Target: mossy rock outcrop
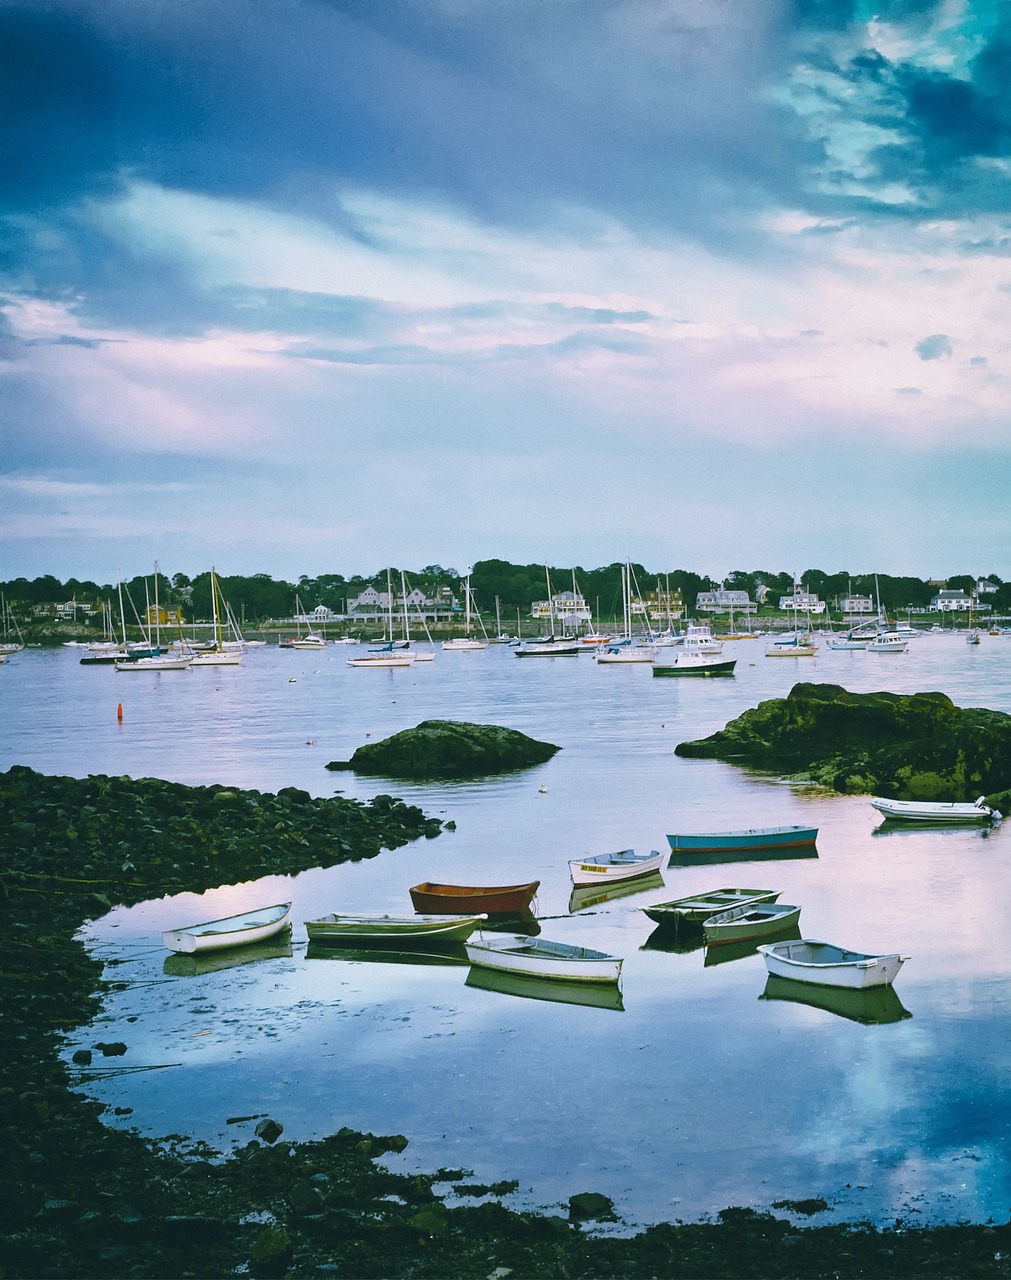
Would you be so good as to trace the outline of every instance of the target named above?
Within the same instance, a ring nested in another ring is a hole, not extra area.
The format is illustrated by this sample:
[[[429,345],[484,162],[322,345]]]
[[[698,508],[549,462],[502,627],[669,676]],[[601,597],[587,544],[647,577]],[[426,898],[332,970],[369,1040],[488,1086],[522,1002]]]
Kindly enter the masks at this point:
[[[329,762],[327,769],[347,769],[366,774],[405,779],[462,779],[518,770],[546,762],[560,747],[533,739],[518,731],[502,727],[441,720],[428,720],[381,741],[358,747],[349,762]]]
[[[678,744],[677,756],[716,759],[797,775],[847,794],[873,793],[896,799],[962,801],[1001,791],[1011,785],[1011,715],[986,709],[958,707],[943,693],[929,692],[906,695],[883,692],[864,694],[851,693],[836,684],[796,684],[787,697],[761,702],[706,739]]]

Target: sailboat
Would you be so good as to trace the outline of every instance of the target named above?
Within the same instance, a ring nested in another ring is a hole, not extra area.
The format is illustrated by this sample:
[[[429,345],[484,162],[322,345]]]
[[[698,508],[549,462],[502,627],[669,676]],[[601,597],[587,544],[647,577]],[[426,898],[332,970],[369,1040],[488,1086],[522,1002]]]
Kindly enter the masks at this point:
[[[5,655],[22,651],[25,647],[22,634],[5,596],[0,595],[0,615],[2,615],[3,635],[3,641],[0,645],[0,654]],[[12,633],[17,636],[16,640],[12,638]]]
[[[448,651],[459,651],[482,650],[486,649],[490,642],[485,632],[483,621],[478,612],[478,616],[484,636],[483,641],[471,635],[471,614],[472,610],[471,581],[470,568],[468,573],[465,579],[465,630],[466,634],[462,637],[456,637],[443,642],[442,649]]]
[[[393,639],[393,603],[391,574],[388,568],[387,575],[387,615],[386,642],[370,648],[366,654],[349,658],[346,664],[353,667],[369,668],[408,667],[413,666],[418,654],[407,649],[405,641],[396,646]]]
[[[212,565],[210,573],[212,608],[214,635],[213,647],[196,652],[192,656],[191,666],[236,666],[242,664],[244,654],[239,650],[232,650],[224,648],[222,630],[222,605],[216,572]]]
[[[549,636],[533,641],[521,643],[514,651],[516,657],[539,656],[569,656],[578,655],[581,650],[580,642],[573,638],[555,636],[555,618],[553,598],[548,567],[545,564],[545,573],[547,586],[550,628]]]
[[[409,623],[408,591],[404,571],[401,569],[401,585],[403,609],[403,630],[405,646],[410,646],[411,642]],[[429,662],[434,661],[435,654],[434,650],[422,650],[412,649],[412,653],[415,662]],[[432,644],[432,638],[428,630],[423,614],[419,609],[419,615],[429,643]]]
[[[632,574],[630,561],[621,566],[622,597],[624,626],[624,639],[619,643],[611,643],[598,649],[594,656],[598,664],[641,664],[654,662],[656,654],[652,647],[633,646],[631,610]]]
[[[160,612],[158,592],[159,567],[156,560],[154,567],[154,597],[155,641],[154,652],[148,656],[117,660],[115,666],[117,671],[181,670],[188,668],[193,660],[193,653],[161,653]]]

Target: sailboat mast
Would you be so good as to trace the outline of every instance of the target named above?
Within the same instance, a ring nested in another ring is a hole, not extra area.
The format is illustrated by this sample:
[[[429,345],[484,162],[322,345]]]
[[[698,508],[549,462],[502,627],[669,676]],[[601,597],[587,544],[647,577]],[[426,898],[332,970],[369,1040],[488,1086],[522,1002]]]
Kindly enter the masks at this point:
[[[405,575],[403,570],[401,570],[401,583],[403,607],[403,614],[404,636],[405,641],[410,642],[408,613],[407,594]]]
[[[160,616],[159,605],[158,582],[159,567],[157,560],[154,563],[154,601],[155,623],[155,645],[160,653]]]
[[[549,572],[547,563],[545,563],[545,571],[549,610],[550,634],[554,638],[555,630],[555,618],[551,587]]]

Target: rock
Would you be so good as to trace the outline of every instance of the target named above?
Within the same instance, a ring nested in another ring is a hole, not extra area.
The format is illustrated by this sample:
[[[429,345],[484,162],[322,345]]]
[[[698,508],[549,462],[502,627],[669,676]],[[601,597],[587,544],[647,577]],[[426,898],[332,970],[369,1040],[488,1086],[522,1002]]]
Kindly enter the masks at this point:
[[[785,699],[771,699],[749,710],[706,739],[678,744],[674,754],[684,757],[717,759],[793,774],[803,771],[804,778],[846,794],[876,793],[890,798],[965,801],[1008,786],[1011,775],[1011,715],[990,710],[957,708],[944,694],[932,692],[903,695],[886,693],[852,694],[836,684],[796,684]]]
[[[121,1056],[127,1053],[127,1045],[122,1042],[114,1042],[108,1043],[102,1042],[98,1042],[95,1047],[100,1050],[104,1057]]]
[[[606,1196],[601,1193],[577,1193],[570,1197],[568,1202],[570,1219],[574,1221],[595,1220],[614,1218],[614,1209],[613,1202]]]
[[[259,1122],[256,1126],[254,1131],[257,1137],[269,1144],[273,1143],[280,1137],[283,1132],[283,1126],[272,1119],[268,1118]]]
[[[329,763],[327,769],[348,769],[367,774],[410,779],[475,777],[525,768],[545,762],[560,749],[556,746],[533,739],[522,733],[507,728],[452,721],[428,720],[379,742],[366,744],[356,749],[350,761]]]
[[[92,1064],[93,1056],[90,1050],[83,1049],[75,1051],[72,1057],[72,1061],[77,1065],[86,1066]]]
[[[271,1280],[284,1276],[292,1255],[292,1242],[287,1232],[280,1228],[271,1227],[261,1232],[254,1243],[249,1256],[249,1273],[260,1280]]]

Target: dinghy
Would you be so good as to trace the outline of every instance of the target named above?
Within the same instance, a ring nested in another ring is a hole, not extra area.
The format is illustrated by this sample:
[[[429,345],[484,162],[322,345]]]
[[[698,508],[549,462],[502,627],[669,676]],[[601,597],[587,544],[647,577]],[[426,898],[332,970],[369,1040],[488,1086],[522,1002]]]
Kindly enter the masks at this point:
[[[760,945],[757,950],[763,955],[769,974],[815,984],[859,990],[891,984],[908,957],[897,953],[882,954],[862,953],[813,939],[802,939],[798,941],[785,941]]]
[[[478,939],[465,943],[466,954],[473,965],[506,972],[574,982],[604,982],[617,983],[623,961],[619,958],[590,948],[523,935],[507,934],[481,934]]]
[[[660,872],[667,855],[655,850],[648,854],[636,854],[631,848],[621,851],[598,855],[587,855],[582,859],[569,861],[570,876],[575,887],[594,885],[603,886]]]
[[[331,914],[304,922],[310,942],[332,945],[357,947],[386,943],[401,945],[424,945],[428,943],[463,942],[487,919],[486,915],[421,915],[402,917],[385,914]]]
[[[163,944],[169,950],[184,954],[212,951],[259,942],[274,936],[289,926],[291,903],[287,902],[250,910],[236,915],[166,931],[162,935]]]
[[[642,908],[645,914],[657,923],[688,923],[702,925],[705,920],[717,913],[735,907],[761,902],[775,902],[782,891],[730,887],[726,887],[665,902]]]
[[[801,910],[799,906],[767,902],[759,902],[732,908],[715,914],[703,921],[703,928],[706,942],[709,947],[751,940],[778,934],[797,925]]]

